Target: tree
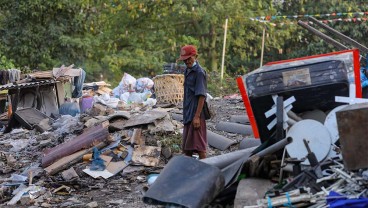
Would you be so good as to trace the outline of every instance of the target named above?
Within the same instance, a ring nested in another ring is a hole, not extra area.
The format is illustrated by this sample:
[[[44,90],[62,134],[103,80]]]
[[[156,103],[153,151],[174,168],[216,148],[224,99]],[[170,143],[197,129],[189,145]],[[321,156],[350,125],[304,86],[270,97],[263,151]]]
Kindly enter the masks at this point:
[[[367,11],[368,7],[366,4],[361,1],[346,1],[336,0],[328,1],[326,0],[318,2],[318,7],[314,6],[315,1],[307,0],[300,1],[298,0],[286,0],[281,4],[279,5],[280,13],[284,15],[292,15],[296,14],[307,15],[317,15],[316,18],[338,31],[354,39],[364,45],[368,45],[367,36],[367,30],[368,26],[366,21],[360,21],[357,19],[366,17],[364,13],[354,13],[357,12],[363,12]],[[283,57],[286,58],[298,57],[312,55],[337,51],[338,49],[328,44],[318,37],[310,33],[304,29],[298,26],[294,32],[295,35],[291,37],[289,41],[284,46],[285,51],[289,52]],[[349,44],[343,43],[340,39],[336,38],[333,34],[324,32],[329,36],[351,48],[352,48]],[[308,22],[308,18],[302,17],[302,21]],[[311,25],[322,32],[324,31],[319,28],[315,25]],[[332,14],[327,16],[323,14]]]
[[[88,22],[91,14],[89,10],[89,5],[87,0],[62,0],[58,1],[38,0],[31,1],[21,0],[17,1],[5,0],[0,2],[0,12],[4,15],[0,22],[1,28],[0,32],[2,45],[7,58],[14,60],[15,65],[22,68],[37,69],[49,69],[53,66],[63,64],[73,64],[82,65],[85,60],[86,55],[93,45],[92,40],[88,34]]]

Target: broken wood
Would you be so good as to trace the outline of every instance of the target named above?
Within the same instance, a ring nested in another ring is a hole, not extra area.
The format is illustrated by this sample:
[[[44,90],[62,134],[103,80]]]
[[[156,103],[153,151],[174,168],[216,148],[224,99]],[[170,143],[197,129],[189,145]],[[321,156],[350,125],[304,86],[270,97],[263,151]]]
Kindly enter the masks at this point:
[[[142,129],[138,128],[136,129],[134,129],[133,134],[131,138],[131,144],[140,145],[144,145],[145,143],[142,138]]]
[[[110,124],[110,128],[112,128],[116,130],[124,130],[122,129],[140,125],[144,125],[148,124],[153,123],[157,120],[161,119],[168,115],[168,113],[167,112],[157,111],[152,110],[144,113],[144,114],[133,117],[128,120],[121,120]]]
[[[71,155],[62,158],[46,168],[45,169],[48,175],[53,175],[58,172],[69,167],[74,164],[81,160],[82,160],[83,156],[84,155],[88,153],[92,152],[92,151],[94,147],[101,148],[106,146],[106,143],[102,142],[102,143],[88,149],[79,151]]]
[[[109,122],[104,122],[99,125],[88,129],[82,134],[73,139],[59,145],[49,150],[46,154],[42,159],[42,167],[46,167],[50,165],[59,159],[74,153],[82,149],[85,149],[90,147],[97,143],[104,141],[108,139],[109,133],[107,129],[108,123]]]
[[[161,154],[161,149],[160,147],[148,146],[135,146],[132,157],[132,161],[136,164],[142,164],[146,166],[149,166],[154,167],[158,165],[160,156]]]
[[[75,178],[79,178],[78,174],[76,172],[72,166],[70,169],[69,167],[69,169],[62,172],[62,176],[65,181],[69,181]]]

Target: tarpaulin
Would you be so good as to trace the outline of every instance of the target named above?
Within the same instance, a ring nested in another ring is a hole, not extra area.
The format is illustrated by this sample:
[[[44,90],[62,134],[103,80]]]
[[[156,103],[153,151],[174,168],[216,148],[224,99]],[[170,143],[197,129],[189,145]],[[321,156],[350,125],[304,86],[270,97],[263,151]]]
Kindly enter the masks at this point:
[[[327,203],[328,203],[330,208],[364,208],[368,207],[368,198],[363,198],[349,199],[338,193],[331,191],[327,199]]]
[[[218,168],[185,156],[177,156],[170,160],[158,177],[143,197],[143,201],[148,204],[174,205],[188,207],[190,208],[203,207],[209,204],[218,194],[224,187],[224,178],[221,172]]]

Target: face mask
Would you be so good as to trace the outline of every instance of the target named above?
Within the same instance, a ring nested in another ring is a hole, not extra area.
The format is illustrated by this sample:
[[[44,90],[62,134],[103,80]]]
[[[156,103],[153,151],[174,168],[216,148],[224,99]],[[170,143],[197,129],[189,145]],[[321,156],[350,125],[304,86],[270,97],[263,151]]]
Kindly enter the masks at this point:
[[[192,68],[197,65],[197,61],[195,61],[192,66]]]

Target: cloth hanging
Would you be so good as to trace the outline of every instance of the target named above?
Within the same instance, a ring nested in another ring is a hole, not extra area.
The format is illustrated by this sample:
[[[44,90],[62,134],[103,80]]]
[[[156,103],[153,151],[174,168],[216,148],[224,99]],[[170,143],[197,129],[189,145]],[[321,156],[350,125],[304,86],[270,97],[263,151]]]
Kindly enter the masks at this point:
[[[86,72],[82,69],[81,71],[81,75],[77,77],[74,77],[74,89],[72,93],[72,98],[78,98],[82,96],[82,94],[83,84],[86,76]]]

